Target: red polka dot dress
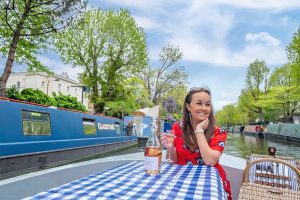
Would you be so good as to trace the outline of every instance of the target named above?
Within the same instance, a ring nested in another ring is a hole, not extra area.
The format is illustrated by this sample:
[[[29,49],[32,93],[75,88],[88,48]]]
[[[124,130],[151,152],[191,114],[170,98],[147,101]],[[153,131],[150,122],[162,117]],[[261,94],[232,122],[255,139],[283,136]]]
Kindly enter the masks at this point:
[[[193,165],[204,164],[201,156],[200,151],[198,148],[193,151],[190,151],[184,144],[181,127],[179,121],[172,126],[172,128],[175,132],[174,146],[175,146],[177,154],[177,164],[182,165],[186,165],[191,164]],[[226,131],[217,127],[216,129],[215,127],[214,133],[212,137],[209,142],[209,145],[211,149],[219,151],[222,153],[223,152],[226,139],[227,135]],[[214,167],[217,169],[223,182],[224,188],[228,195],[228,199],[232,199],[231,197],[230,182],[227,180],[225,171],[222,167],[218,162]]]

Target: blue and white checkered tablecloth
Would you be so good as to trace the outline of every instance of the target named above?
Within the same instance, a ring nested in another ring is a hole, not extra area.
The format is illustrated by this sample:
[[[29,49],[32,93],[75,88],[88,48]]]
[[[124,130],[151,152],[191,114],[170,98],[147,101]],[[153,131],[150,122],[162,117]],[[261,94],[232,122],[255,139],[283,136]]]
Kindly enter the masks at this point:
[[[219,200],[228,199],[220,177],[218,171],[213,167],[201,165],[184,165],[186,166],[164,164],[161,169],[161,173],[157,175],[149,175],[144,173],[144,163],[140,161],[135,161],[101,172],[100,172],[47,191],[39,193],[31,197],[25,198],[26,200],[39,199],[78,199],[82,200],[101,199],[181,199],[214,199]]]

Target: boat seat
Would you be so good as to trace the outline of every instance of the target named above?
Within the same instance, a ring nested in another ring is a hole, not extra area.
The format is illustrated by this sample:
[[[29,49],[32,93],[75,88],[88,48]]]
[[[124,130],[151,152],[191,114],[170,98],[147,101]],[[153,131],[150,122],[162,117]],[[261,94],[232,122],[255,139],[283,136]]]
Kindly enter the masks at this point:
[[[300,200],[300,172],[295,166],[295,165],[287,161],[276,158],[267,157],[263,158],[254,159],[248,163],[246,167],[243,172],[243,184],[240,191],[239,200],[260,199],[295,199]]]

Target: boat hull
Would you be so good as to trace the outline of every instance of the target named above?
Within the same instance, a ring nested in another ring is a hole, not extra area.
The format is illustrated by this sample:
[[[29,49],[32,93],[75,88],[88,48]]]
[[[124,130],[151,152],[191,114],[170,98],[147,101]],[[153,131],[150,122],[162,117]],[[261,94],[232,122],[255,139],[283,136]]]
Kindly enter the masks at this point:
[[[94,115],[75,111],[59,109],[55,109],[40,105],[34,105],[24,102],[16,102],[13,100],[0,98],[0,176],[16,172],[33,168],[39,168],[41,169],[54,164],[68,162],[87,157],[137,145],[137,136],[129,136],[124,133],[123,124],[122,120],[113,117]]]

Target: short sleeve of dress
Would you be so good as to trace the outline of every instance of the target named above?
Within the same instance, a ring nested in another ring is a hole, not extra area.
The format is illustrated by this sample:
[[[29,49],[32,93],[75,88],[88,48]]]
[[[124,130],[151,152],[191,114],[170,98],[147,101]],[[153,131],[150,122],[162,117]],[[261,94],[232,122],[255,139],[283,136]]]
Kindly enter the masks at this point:
[[[181,132],[180,122],[176,122],[174,125],[173,123],[172,130],[174,130],[175,134],[174,145],[176,147],[182,145],[182,141],[180,140],[182,136],[182,130]]]
[[[225,130],[218,128],[216,128],[214,132],[214,134],[210,141],[209,146],[210,144],[211,149],[219,151],[222,153],[224,149],[225,144],[227,136],[227,134]]]

